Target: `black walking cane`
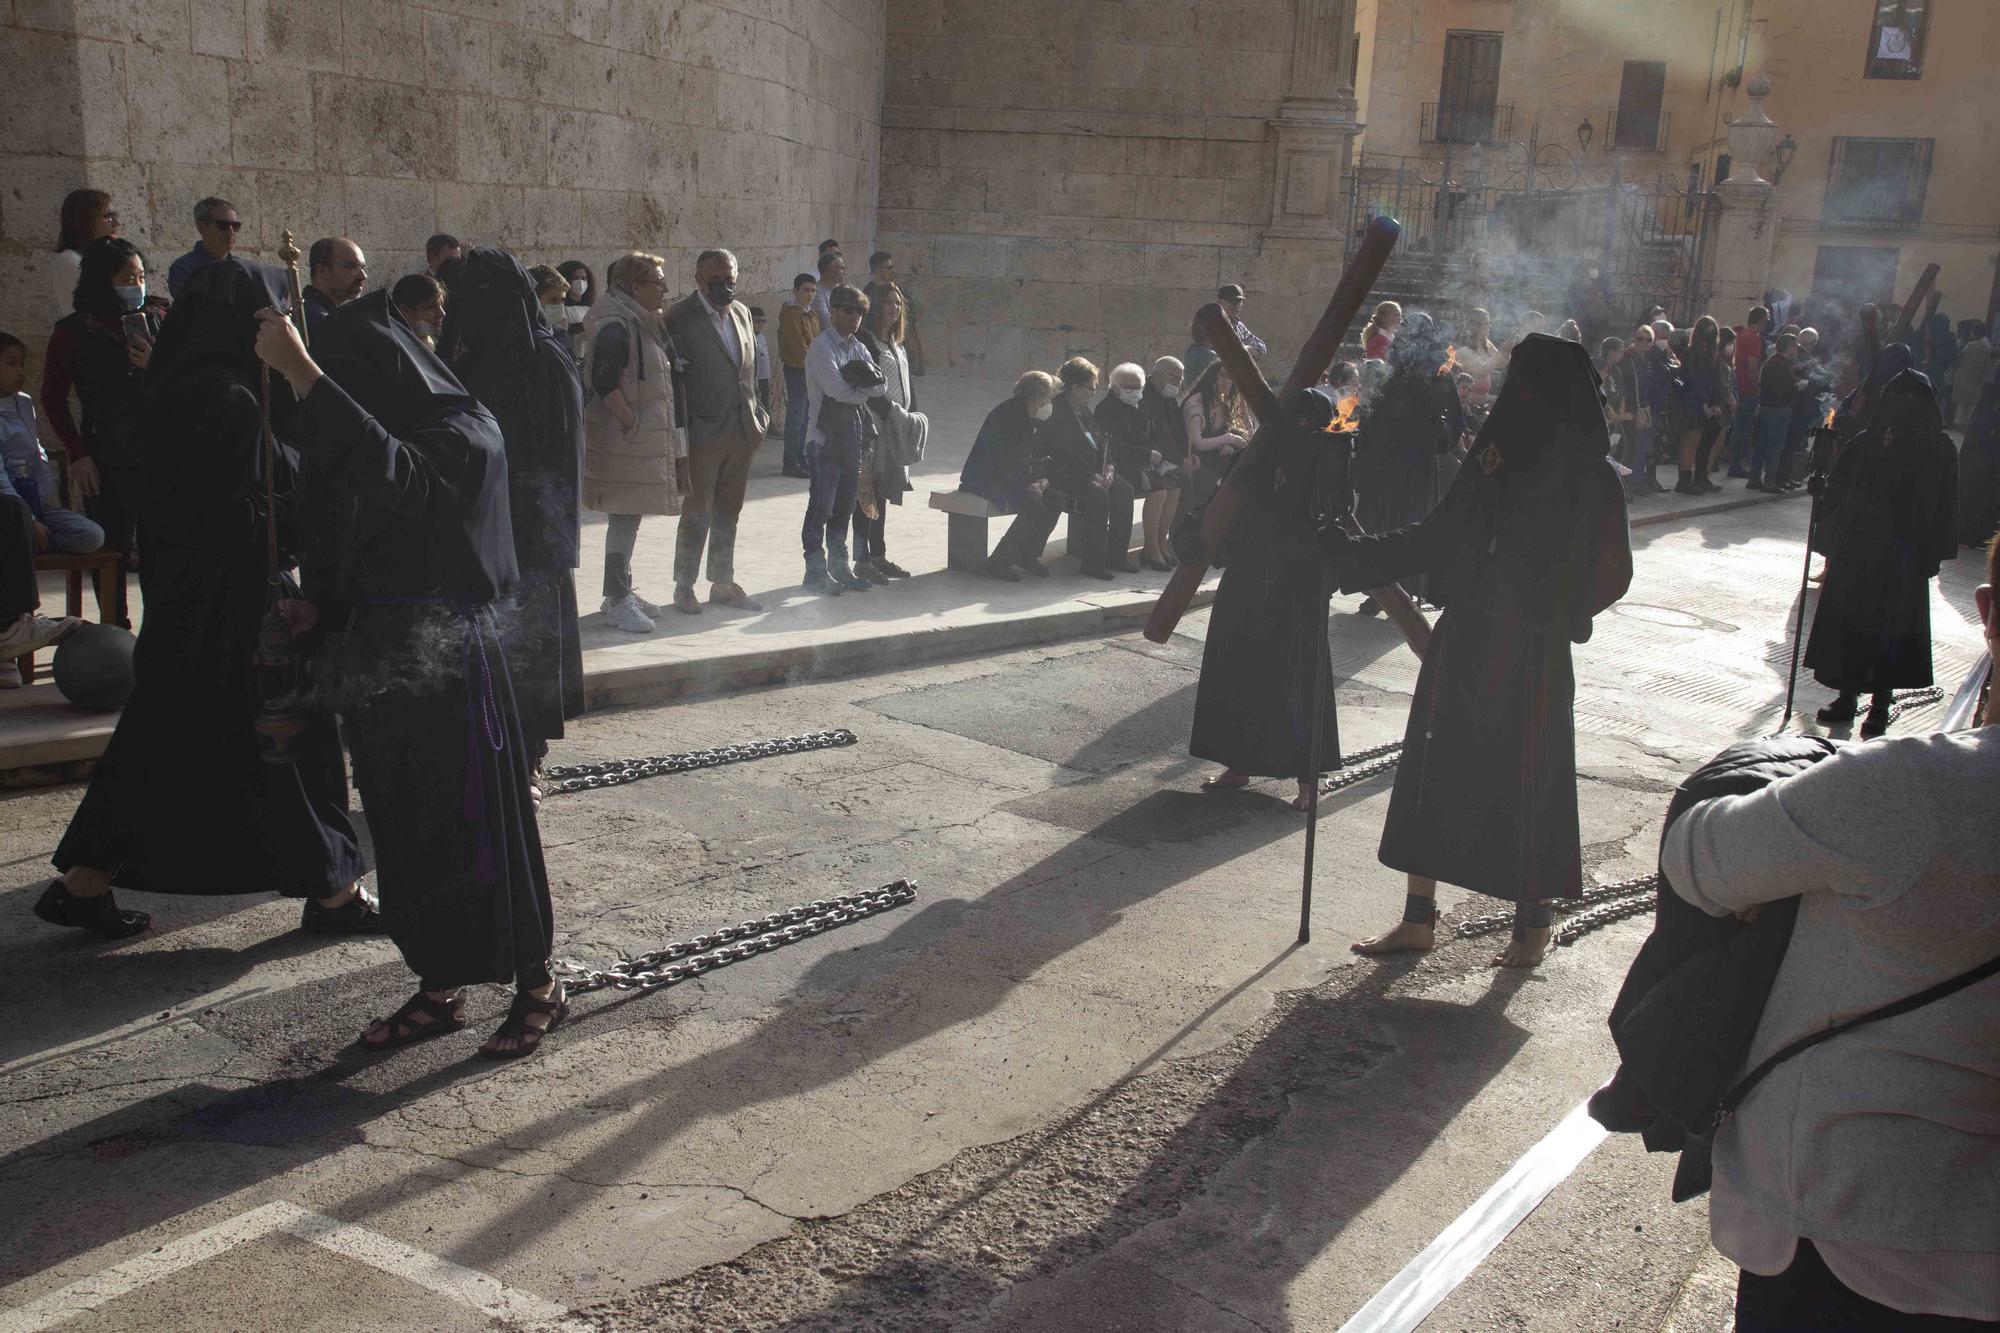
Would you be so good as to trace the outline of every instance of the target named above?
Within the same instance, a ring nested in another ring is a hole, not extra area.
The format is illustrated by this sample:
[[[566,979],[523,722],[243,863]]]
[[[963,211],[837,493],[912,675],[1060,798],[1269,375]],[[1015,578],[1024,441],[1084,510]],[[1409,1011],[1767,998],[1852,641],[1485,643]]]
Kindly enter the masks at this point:
[[[1810,571],[1821,501],[1831,469],[1835,427],[1830,425],[1813,427],[1808,482],[1811,504],[1794,632],[1794,641],[1784,711],[1778,732],[1785,731],[1793,711],[1797,676],[1803,641],[1806,597],[1810,582]]]

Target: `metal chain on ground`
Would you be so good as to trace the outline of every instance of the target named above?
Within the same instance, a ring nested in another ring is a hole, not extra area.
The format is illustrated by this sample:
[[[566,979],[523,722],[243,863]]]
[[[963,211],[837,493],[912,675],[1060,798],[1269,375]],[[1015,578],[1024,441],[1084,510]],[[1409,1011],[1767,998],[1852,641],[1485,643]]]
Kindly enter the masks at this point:
[[[1895,692],[1888,719],[1893,722],[1907,710],[1919,708],[1943,701],[1946,693],[1942,686],[1932,686]]]
[[[1658,874],[1646,874],[1589,890],[1577,899],[1553,901],[1549,904],[1559,920],[1553,926],[1551,944],[1567,945],[1587,932],[1652,909],[1659,880]],[[1511,910],[1467,919],[1456,927],[1455,938],[1469,938],[1511,930],[1515,914]]]
[[[666,755],[551,766],[543,770],[551,793],[568,793],[619,785],[661,775],[739,763],[788,754],[854,745],[858,738],[851,730],[839,728],[830,730]]]
[[[900,879],[879,888],[799,905],[771,915],[725,927],[598,969],[569,959],[556,960],[551,968],[572,996],[601,989],[652,990],[664,988],[914,901],[917,890],[911,881]]]

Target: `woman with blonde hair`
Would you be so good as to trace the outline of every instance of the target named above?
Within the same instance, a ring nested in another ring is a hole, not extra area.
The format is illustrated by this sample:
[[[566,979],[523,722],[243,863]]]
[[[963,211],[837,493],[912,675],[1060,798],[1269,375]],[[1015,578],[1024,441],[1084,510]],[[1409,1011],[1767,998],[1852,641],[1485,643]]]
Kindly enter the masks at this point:
[[[585,318],[586,376],[591,396],[585,412],[583,504],[608,515],[602,610],[612,627],[633,634],[651,633],[660,608],[634,591],[630,564],[642,515],[679,515],[688,486],[686,445],[675,423],[672,345],[662,317],[667,297],[663,258],[653,254],[633,251],[614,261],[607,273],[608,287]]]
[[[1380,360],[1386,359],[1389,348],[1403,319],[1403,310],[1400,304],[1392,300],[1385,300],[1376,307],[1370,322],[1363,332],[1362,339],[1365,358]]]

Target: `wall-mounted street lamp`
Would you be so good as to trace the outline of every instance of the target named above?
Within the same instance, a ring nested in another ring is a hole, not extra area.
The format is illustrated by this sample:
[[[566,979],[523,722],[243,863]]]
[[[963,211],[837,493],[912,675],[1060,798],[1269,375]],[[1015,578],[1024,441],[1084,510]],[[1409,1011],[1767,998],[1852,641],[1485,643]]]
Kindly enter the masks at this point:
[[[1582,153],[1587,154],[1591,142],[1594,136],[1594,128],[1590,120],[1587,118],[1576,127],[1576,136]]]
[[[1789,133],[1775,146],[1776,162],[1772,178],[1774,184],[1780,181],[1797,154],[1799,146],[1797,142]]]

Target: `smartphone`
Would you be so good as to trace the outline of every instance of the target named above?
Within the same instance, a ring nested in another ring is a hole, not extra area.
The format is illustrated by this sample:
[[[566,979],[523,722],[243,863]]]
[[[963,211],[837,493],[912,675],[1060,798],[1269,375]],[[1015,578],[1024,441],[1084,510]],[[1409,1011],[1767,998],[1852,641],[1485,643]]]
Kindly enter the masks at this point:
[[[143,312],[132,312],[121,316],[121,323],[128,341],[151,347],[151,331],[146,317]]]

